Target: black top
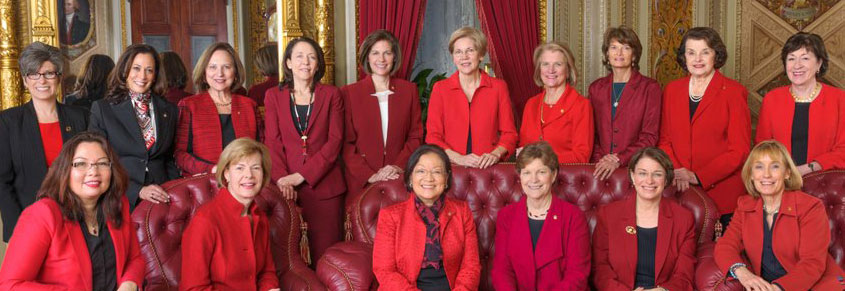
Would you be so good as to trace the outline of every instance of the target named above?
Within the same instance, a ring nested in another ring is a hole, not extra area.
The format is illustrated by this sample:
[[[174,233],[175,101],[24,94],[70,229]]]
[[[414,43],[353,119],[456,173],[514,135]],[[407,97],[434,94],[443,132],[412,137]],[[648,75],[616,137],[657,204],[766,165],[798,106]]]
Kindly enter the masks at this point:
[[[544,222],[544,220],[537,220],[530,218],[528,220],[529,224],[529,228],[531,236],[532,244],[532,250],[536,249],[537,242],[539,238]]]
[[[765,218],[765,212],[764,215],[764,221],[763,230],[764,234],[763,241],[763,250],[761,264],[761,277],[768,282],[771,282],[783,276],[787,273],[773,252],[772,245],[772,230],[769,226]],[[778,214],[775,213],[772,220],[772,225],[774,225]]]
[[[302,105],[291,103],[291,109],[293,113],[294,109],[296,112],[293,114],[291,114],[293,122],[297,130],[301,135],[307,128],[309,116],[309,109],[310,105]],[[296,118],[298,114],[299,118]]]
[[[472,138],[471,125],[469,128],[467,140],[466,153],[468,155],[472,153]]]
[[[699,104],[700,104],[700,99],[699,102],[694,102],[690,97],[689,101],[689,105],[690,121],[692,121],[692,119]]]
[[[792,144],[791,151],[792,158],[796,165],[802,165],[807,163],[808,132],[810,103],[795,103],[795,108],[792,126],[792,133],[791,140]]]
[[[613,119],[615,119],[615,115],[619,102],[621,99],[623,90],[626,85],[626,83],[615,83],[615,81],[612,85],[612,90],[611,111],[611,115]]]
[[[116,290],[117,286],[117,279],[115,253],[114,246],[104,219],[101,207],[97,215],[99,236],[95,236],[90,234],[84,219],[80,220],[80,228],[85,239],[91,262],[93,290]]]
[[[445,272],[445,268],[426,267],[421,269],[416,283],[418,289],[425,291],[433,291],[450,290],[449,282]]]
[[[655,288],[655,260],[657,232],[657,227],[651,228],[643,228],[638,226],[636,227],[637,235],[637,250],[638,248],[635,282],[634,288],[642,287],[646,289]]]
[[[223,149],[231,142],[235,139],[235,132],[232,121],[231,114],[219,114],[220,121],[222,133],[222,143]]]

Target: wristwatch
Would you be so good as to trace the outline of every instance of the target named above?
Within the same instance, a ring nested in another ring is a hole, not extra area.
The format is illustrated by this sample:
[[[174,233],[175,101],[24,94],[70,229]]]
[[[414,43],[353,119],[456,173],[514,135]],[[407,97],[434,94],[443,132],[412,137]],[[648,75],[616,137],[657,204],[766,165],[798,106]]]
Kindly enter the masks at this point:
[[[813,163],[815,162],[811,162],[809,163],[808,164],[809,169],[810,167],[811,172],[815,172],[815,170],[816,172],[815,167]]]

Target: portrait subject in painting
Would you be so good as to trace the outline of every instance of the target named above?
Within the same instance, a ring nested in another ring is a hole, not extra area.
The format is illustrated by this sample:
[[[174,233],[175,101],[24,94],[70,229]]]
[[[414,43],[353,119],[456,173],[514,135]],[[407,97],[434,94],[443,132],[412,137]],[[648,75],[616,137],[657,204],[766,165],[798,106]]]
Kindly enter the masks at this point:
[[[89,7],[87,0],[60,0],[63,8],[63,17],[60,17],[60,40],[63,45],[75,45],[84,41],[88,34],[91,26],[90,19],[90,12],[85,9]]]

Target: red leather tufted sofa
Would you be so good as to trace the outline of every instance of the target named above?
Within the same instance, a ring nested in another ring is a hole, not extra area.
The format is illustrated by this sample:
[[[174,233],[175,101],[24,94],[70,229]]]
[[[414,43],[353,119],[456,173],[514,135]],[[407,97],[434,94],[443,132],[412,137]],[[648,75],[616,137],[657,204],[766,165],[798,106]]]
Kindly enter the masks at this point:
[[[182,232],[198,209],[202,204],[211,200],[217,192],[216,183],[212,175],[202,175],[172,181],[162,185],[171,197],[169,204],[155,204],[145,201],[140,203],[132,214],[133,223],[136,228],[142,254],[145,258],[147,271],[144,284],[145,290],[177,290],[181,269],[181,251]],[[271,244],[277,272],[282,290],[324,290],[323,286],[318,281],[314,271],[308,268],[300,253],[300,239],[305,227],[301,220],[300,211],[293,202],[282,199],[279,190],[273,186],[267,186],[254,201],[269,218]]]
[[[372,247],[379,209],[406,200],[409,194],[400,179],[375,184],[353,200],[349,208],[347,241],[331,247],[317,264],[317,275],[322,283],[330,290],[368,290],[377,286],[372,270]],[[513,163],[503,163],[484,170],[453,167],[453,187],[446,195],[468,202],[473,212],[477,228],[482,266],[481,290],[492,290],[489,274],[492,262],[496,215],[501,208],[522,198],[522,192]],[[618,169],[608,180],[600,181],[593,177],[594,166],[590,164],[561,165],[556,185],[553,190],[555,195],[581,208],[586,214],[592,231],[595,225],[595,215],[598,207],[623,198],[631,186],[625,169]],[[664,197],[673,197],[694,213],[697,238],[700,243],[712,242],[714,226],[719,217],[714,203],[697,187],[682,193],[676,193],[671,190],[664,191]]]

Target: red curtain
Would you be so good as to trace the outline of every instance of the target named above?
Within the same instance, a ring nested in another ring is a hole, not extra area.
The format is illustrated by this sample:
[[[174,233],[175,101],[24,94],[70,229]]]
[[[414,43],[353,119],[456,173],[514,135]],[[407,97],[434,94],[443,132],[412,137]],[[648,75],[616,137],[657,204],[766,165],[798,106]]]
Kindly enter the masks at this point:
[[[540,90],[533,81],[534,70],[533,57],[533,51],[540,42],[538,23],[538,12],[537,1],[475,0],[482,28],[488,39],[488,50],[497,77],[503,79],[508,85],[510,92],[517,124],[521,123],[521,117],[525,104],[529,98],[539,93]]]
[[[385,29],[396,35],[400,45],[403,58],[401,66],[395,75],[397,78],[409,79],[412,67],[415,59],[417,47],[422,31],[426,6],[426,0],[361,0],[359,4],[358,33],[358,47],[362,43],[365,37],[374,30]],[[360,79],[364,74],[359,66],[358,75]]]

